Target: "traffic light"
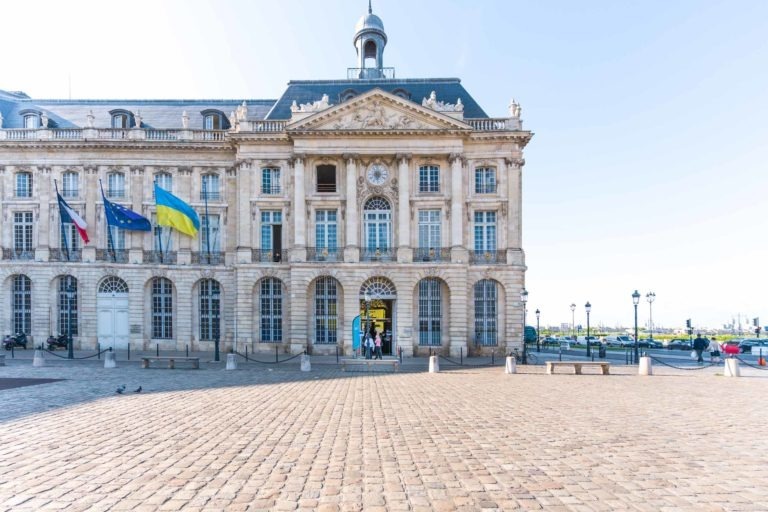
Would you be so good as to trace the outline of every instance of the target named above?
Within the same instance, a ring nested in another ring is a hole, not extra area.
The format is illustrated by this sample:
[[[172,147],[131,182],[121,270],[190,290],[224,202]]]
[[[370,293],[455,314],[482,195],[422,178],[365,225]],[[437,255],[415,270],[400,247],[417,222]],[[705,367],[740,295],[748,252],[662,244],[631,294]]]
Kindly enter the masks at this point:
[[[691,329],[691,319],[687,319],[686,321],[686,325],[687,329]]]
[[[759,327],[759,317],[755,317],[753,320],[753,326],[755,327]]]

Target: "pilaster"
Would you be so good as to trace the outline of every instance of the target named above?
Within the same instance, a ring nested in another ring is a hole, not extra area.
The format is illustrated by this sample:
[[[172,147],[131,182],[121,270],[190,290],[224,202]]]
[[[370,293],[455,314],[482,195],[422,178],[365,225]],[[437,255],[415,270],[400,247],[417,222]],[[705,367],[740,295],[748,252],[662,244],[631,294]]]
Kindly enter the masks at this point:
[[[306,157],[302,154],[294,155],[293,164],[294,195],[293,200],[294,240],[291,257],[291,261],[298,262],[302,262],[306,260],[306,214],[307,210],[306,206],[305,177],[305,163]]]
[[[237,210],[236,214],[237,234],[237,248],[236,263],[250,263],[252,260],[252,253],[251,249],[252,245],[251,236],[252,228],[251,221],[250,202],[252,186],[253,166],[251,160],[245,160],[238,163],[237,168],[237,176],[235,181],[237,192]]]
[[[191,167],[179,167],[178,172],[178,197],[183,200],[189,202],[192,196],[192,176],[193,172]],[[192,238],[182,234],[178,236],[178,247],[177,260],[178,264],[191,264],[191,258]]]
[[[458,153],[454,153],[449,156],[449,160],[451,165],[451,192],[450,207],[451,241],[452,253],[451,258],[453,262],[467,262],[467,251],[464,243],[463,234],[464,199],[463,186],[463,167],[464,159],[462,155]]]
[[[51,197],[51,167],[41,166],[37,168],[37,195],[40,207],[38,222],[38,238],[37,249],[41,249],[48,253],[51,228],[51,223],[49,218]],[[36,252],[36,259],[43,259],[38,257]],[[46,254],[45,261],[48,259]]]
[[[516,158],[504,160],[508,169],[507,173],[508,177],[508,204],[507,227],[507,249],[519,251],[521,249],[522,213],[522,167],[525,163],[524,159]]]
[[[411,232],[410,228],[412,223],[410,207],[410,181],[409,177],[411,154],[397,154],[396,156],[398,163],[398,183],[399,187],[398,200],[398,251],[397,258],[399,263],[410,263],[413,259],[413,252],[411,244]]]
[[[357,188],[357,177],[358,173],[357,166],[358,154],[343,154],[346,165],[346,192],[345,197],[346,201],[345,214],[345,239],[344,262],[355,262],[359,261],[359,222]]]

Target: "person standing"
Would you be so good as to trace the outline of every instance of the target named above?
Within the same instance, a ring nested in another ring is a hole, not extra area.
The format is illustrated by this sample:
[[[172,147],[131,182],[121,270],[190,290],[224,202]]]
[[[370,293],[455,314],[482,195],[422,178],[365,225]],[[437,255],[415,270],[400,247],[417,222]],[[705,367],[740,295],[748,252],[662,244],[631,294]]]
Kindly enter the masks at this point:
[[[371,332],[366,335],[365,346],[365,359],[372,359],[372,353],[374,344],[371,336]]]
[[[702,363],[704,362],[702,357],[703,351],[707,348],[708,344],[707,340],[701,337],[701,333],[697,333],[697,337],[694,340],[693,344],[693,348],[697,357],[697,362]]]
[[[721,352],[721,348],[715,337],[713,337],[707,349],[710,354],[710,362],[720,362]]]
[[[375,337],[374,343],[375,347],[375,359],[383,359],[382,352],[382,343],[381,334],[377,333]]]

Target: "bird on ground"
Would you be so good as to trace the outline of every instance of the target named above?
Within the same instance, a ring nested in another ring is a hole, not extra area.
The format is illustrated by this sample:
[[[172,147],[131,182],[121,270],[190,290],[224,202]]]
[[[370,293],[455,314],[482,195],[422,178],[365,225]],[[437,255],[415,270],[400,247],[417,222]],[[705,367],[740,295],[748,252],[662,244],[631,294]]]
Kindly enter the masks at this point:
[[[123,394],[126,388],[126,386],[127,385],[123,384],[116,389],[116,393],[119,394]]]
[[[142,386],[140,386],[133,392],[136,393],[140,393],[142,390]]]

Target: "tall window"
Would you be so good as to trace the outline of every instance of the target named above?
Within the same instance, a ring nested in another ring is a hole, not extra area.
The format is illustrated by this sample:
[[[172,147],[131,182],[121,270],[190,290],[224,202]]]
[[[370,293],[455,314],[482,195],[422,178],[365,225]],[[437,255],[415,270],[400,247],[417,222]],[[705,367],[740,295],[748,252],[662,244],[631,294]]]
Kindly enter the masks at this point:
[[[281,244],[281,240],[278,240],[276,226],[281,226],[281,211],[261,211],[261,248],[270,250],[279,248],[277,246]]]
[[[159,187],[169,192],[173,193],[173,186],[172,175],[169,173],[162,172],[155,175],[155,181]],[[154,194],[154,186],[153,188],[153,196]]]
[[[418,215],[418,226],[419,248],[428,250],[431,249],[439,249],[441,246],[441,219],[440,210],[419,210]]]
[[[151,221],[153,228],[153,250],[159,252],[172,251],[172,242],[173,240],[171,227],[165,227],[157,225],[157,214],[153,213],[151,217]]]
[[[316,210],[316,248],[336,249],[338,245],[337,234],[337,210]]]
[[[262,193],[266,195],[275,195],[281,193],[280,180],[280,168],[262,168],[262,181],[261,183]]]
[[[427,165],[425,166],[420,166],[419,171],[419,192],[426,193],[432,193],[439,192],[439,166]]]
[[[212,253],[218,253],[220,250],[220,219],[219,215],[201,215],[200,244],[200,251],[206,253],[209,251]]]
[[[331,277],[322,277],[317,279],[315,286],[315,344],[335,344],[337,341],[337,325],[338,319],[337,304],[338,300],[337,289],[337,283],[335,279]]]
[[[152,339],[173,339],[173,286],[171,281],[166,278],[157,277],[152,279]]]
[[[28,198],[32,197],[32,174],[27,172],[20,172],[15,174],[16,181],[15,196],[21,198]]]
[[[492,211],[476,211],[474,214],[474,250],[481,252],[491,252],[496,251],[496,212]]]
[[[475,168],[475,193],[480,194],[489,194],[496,193],[497,180],[496,179],[496,168],[484,167],[484,168]]]
[[[206,174],[202,176],[201,200],[220,200],[220,184],[219,175],[215,174]]]
[[[30,253],[34,251],[33,246],[33,212],[14,212],[14,251],[17,253]]]
[[[13,279],[13,284],[11,302],[11,306],[13,318],[13,329],[14,333],[20,333],[31,334],[31,279],[25,275],[16,275]]]
[[[114,172],[107,175],[107,196],[110,198],[124,198],[126,194],[125,191],[125,175],[120,172]]]
[[[118,228],[120,227],[107,225],[107,250],[123,251],[126,249],[125,234],[125,230]]]
[[[67,171],[62,176],[62,196],[69,198],[76,198],[79,194],[79,176],[77,172]]]
[[[60,223],[60,248],[63,250],[75,251],[80,249],[80,241],[81,239],[73,223],[68,222],[66,223]]]
[[[212,279],[205,279],[200,282],[199,291],[200,303],[200,340],[205,341],[214,341],[220,338],[220,286],[218,282]]]
[[[476,282],[474,289],[475,329],[475,343],[482,346],[493,346],[497,345],[497,283],[489,278]]]
[[[77,279],[72,276],[62,276],[59,280],[57,303],[58,307],[58,332],[61,334],[70,334],[74,336],[78,335],[78,284]]]
[[[391,206],[387,200],[379,197],[375,197],[370,199],[365,203],[363,212],[364,222],[365,248],[370,251],[378,250],[388,250],[391,245]]]
[[[260,316],[261,336],[260,338],[262,342],[282,342],[282,290],[281,281],[275,278],[266,278],[261,281],[260,288]]]
[[[40,119],[39,115],[35,114],[28,114],[23,116],[24,129],[35,129],[39,128],[40,124]]]
[[[441,344],[441,323],[442,319],[441,304],[440,280],[432,278],[428,278],[419,281],[419,344],[432,346]]]

